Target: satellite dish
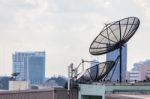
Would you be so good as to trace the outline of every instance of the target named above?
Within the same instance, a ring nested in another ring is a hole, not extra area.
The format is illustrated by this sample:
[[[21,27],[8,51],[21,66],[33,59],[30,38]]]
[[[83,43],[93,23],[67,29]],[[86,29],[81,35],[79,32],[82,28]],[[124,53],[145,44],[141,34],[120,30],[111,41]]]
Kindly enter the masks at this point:
[[[97,64],[96,65],[89,68],[84,71],[83,73],[79,74],[77,78],[78,78],[77,81],[77,82],[81,83],[96,82],[103,79],[112,69],[114,67],[115,63],[114,61],[107,61],[105,62],[104,62]]]
[[[129,18],[125,18],[118,21],[113,22],[109,24],[106,24],[105,26],[100,33],[94,40],[90,46],[89,50],[90,54],[95,55],[100,55],[105,54],[119,48],[125,44],[135,33],[139,26],[140,22],[140,20],[136,17],[127,17]]]

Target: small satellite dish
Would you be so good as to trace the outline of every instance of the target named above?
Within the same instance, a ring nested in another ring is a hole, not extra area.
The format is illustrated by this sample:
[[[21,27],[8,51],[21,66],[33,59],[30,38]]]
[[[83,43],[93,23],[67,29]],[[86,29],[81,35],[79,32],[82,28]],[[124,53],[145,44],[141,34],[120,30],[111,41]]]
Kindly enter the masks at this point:
[[[140,20],[136,17],[127,17],[129,18],[125,18],[118,21],[113,22],[109,24],[106,24],[105,26],[100,33],[94,40],[90,46],[89,50],[90,54],[95,55],[100,55],[105,54],[119,48],[125,44],[135,33],[139,26],[140,22]]]
[[[77,82],[82,83],[94,82],[98,82],[98,81],[103,79],[112,69],[114,67],[115,63],[114,61],[105,61],[107,62],[103,62],[91,67],[87,69],[82,73],[80,74],[82,75],[78,75],[79,77],[78,78],[80,79],[77,79]]]

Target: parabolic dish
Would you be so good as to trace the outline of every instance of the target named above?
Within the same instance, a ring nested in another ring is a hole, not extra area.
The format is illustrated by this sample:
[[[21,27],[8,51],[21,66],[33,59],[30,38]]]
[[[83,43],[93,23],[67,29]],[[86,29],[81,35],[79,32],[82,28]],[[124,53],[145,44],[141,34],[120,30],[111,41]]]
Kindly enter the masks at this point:
[[[119,48],[125,44],[135,33],[139,26],[140,22],[140,20],[136,17],[127,17],[129,18],[125,18],[118,21],[116,21],[106,25],[100,33],[94,40],[91,45],[89,49],[89,52],[93,55],[100,55],[105,54]]]
[[[96,64],[96,65],[91,67],[87,69],[82,73],[81,74],[77,80],[79,83],[95,82],[100,81],[98,80],[104,79],[102,78],[106,76],[104,75],[106,75],[111,71],[115,64],[115,62],[113,61],[107,61],[102,63]]]

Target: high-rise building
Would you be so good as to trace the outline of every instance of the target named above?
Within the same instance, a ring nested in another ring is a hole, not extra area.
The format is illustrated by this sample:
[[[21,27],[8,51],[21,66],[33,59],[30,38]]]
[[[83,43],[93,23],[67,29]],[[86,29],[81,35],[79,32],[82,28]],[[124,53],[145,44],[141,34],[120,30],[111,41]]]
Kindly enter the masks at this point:
[[[91,77],[95,78],[97,74],[96,74],[98,70],[96,69],[98,69],[96,65],[98,65],[100,62],[98,60],[94,59],[90,62],[90,65],[91,69],[90,67]]]
[[[127,65],[127,44],[125,44],[122,48],[122,81],[125,81],[126,79]],[[120,53],[119,49],[116,50],[112,52],[108,53],[107,52],[106,59],[108,61],[115,61],[120,54],[118,53]],[[117,65],[116,63],[116,67],[114,72],[114,74],[112,69],[111,71],[109,75],[110,76],[113,72],[113,75],[111,81],[115,81],[119,80],[119,76],[120,72],[119,70],[120,66],[119,68],[120,64],[120,60]]]
[[[94,59],[89,63],[91,64],[90,67],[92,67],[100,63],[98,60]]]
[[[16,78],[16,80],[24,80],[28,82],[30,84],[42,84],[44,82],[45,78],[45,52],[15,52],[13,55],[13,73],[19,73],[19,74]]]
[[[132,70],[127,73],[127,79],[130,81],[136,81],[134,80],[138,81],[142,81],[145,80],[150,79],[150,60],[146,60],[146,61],[135,63],[132,69],[130,69]]]

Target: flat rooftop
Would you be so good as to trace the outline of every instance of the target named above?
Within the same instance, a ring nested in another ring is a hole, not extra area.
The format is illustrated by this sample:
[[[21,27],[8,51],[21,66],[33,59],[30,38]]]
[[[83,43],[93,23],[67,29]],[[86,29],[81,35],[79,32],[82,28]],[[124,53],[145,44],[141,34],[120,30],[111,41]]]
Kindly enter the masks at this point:
[[[12,91],[0,91],[0,99],[78,99],[78,91],[76,90],[71,90],[70,93],[69,97],[68,94],[67,89],[59,88],[52,88],[48,89],[32,90],[28,90]],[[124,93],[114,93],[116,94],[109,93],[105,94],[105,99],[150,99],[150,93],[138,93],[126,92]]]

